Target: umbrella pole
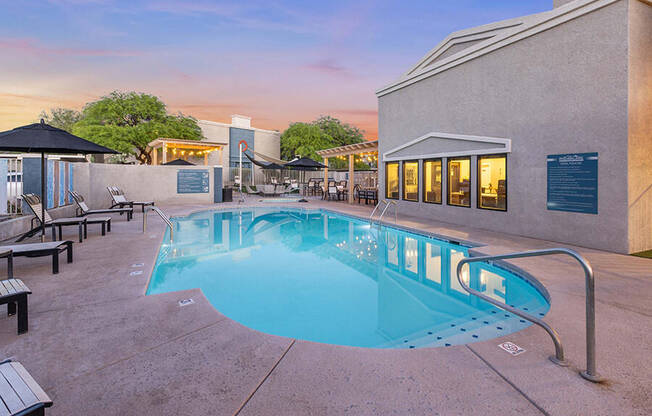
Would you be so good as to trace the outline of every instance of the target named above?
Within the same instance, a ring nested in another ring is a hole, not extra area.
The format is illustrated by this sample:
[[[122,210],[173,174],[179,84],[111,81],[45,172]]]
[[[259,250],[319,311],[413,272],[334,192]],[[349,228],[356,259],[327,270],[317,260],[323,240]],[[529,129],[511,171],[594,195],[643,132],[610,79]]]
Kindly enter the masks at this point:
[[[44,152],[41,152],[41,226],[42,230],[41,235],[41,242],[45,242],[45,215],[44,217],[46,200],[45,191],[45,185],[46,181],[45,174],[45,161]]]

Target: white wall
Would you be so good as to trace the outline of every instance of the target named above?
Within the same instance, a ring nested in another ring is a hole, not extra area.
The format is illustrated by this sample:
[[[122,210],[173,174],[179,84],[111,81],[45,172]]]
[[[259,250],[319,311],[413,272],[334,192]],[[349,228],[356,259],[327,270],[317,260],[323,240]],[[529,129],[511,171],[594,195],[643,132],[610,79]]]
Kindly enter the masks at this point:
[[[73,168],[74,180],[74,189],[84,196],[90,208],[95,209],[109,207],[111,203],[111,198],[106,188],[108,186],[118,186],[124,191],[128,199],[142,201],[147,201],[151,200],[157,203],[213,203],[213,166],[171,166],[129,165],[82,163],[75,163]],[[180,169],[203,170],[209,170],[209,193],[195,194],[177,194],[177,173]]]

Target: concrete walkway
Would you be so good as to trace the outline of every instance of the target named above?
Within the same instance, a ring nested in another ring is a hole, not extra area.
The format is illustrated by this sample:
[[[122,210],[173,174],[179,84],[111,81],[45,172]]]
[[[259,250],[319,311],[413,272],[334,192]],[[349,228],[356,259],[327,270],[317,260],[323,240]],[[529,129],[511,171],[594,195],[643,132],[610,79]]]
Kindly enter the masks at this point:
[[[51,275],[49,258],[15,258],[15,273],[34,291],[30,298],[30,330],[26,335],[16,336],[16,318],[0,313],[0,356],[20,360],[56,402],[47,414],[56,415],[435,415],[652,415],[652,260],[576,248],[592,262],[596,274],[598,370],[608,380],[602,384],[588,383],[576,373],[585,366],[583,273],[578,265],[563,257],[535,258],[513,262],[538,278],[550,292],[553,305],[546,319],[561,335],[571,367],[557,367],[546,358],[555,351],[547,334],[536,326],[495,340],[445,348],[406,350],[377,350],[327,345],[267,335],[244,327],[215,311],[198,289],[145,297],[146,287],[164,231],[163,222],[150,213],[148,233],[142,234],[140,213],[132,223],[116,216],[112,233],[103,238],[92,226],[84,244],[75,244],[75,263],[62,263],[60,275]],[[485,244],[477,250],[490,254],[556,246],[560,244],[399,216],[402,225]],[[301,207],[322,207],[368,217],[370,207],[313,201]],[[528,351],[514,358],[497,347],[501,341],[513,341]],[[174,216],[216,206],[169,206],[162,209]],[[194,304],[179,307],[178,300],[193,298]],[[0,273],[6,275],[2,261]]]

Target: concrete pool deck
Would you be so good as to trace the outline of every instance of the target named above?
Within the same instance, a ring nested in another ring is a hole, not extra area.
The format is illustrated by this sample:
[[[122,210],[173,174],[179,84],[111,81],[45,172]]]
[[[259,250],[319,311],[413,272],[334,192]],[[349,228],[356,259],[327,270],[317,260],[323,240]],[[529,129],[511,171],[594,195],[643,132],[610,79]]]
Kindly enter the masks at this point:
[[[652,415],[652,260],[597,251],[399,215],[399,224],[484,245],[476,250],[490,254],[563,246],[576,249],[593,263],[596,280],[597,369],[607,380],[599,385],[584,380],[576,373],[585,367],[584,278],[580,267],[565,257],[532,258],[512,262],[542,281],[552,297],[552,307],[545,319],[561,336],[570,366],[563,369],[546,359],[555,351],[546,332],[535,326],[501,338],[461,346],[410,350],[377,350],[327,345],[269,335],[245,328],[216,311],[198,289],[150,296],[144,295],[164,231],[164,223],[150,213],[147,233],[142,233],[140,212],[131,223],[117,216],[112,231],[104,238],[91,226],[88,241],[74,245],[75,261],[71,264],[61,263],[61,274],[51,275],[50,258],[15,258],[15,274],[31,288],[29,333],[16,336],[16,319],[0,310],[0,358],[12,357],[21,362],[54,400],[50,415],[195,415],[454,415]],[[312,200],[300,207],[322,208],[368,217],[372,207]],[[162,206],[169,215],[182,215],[199,210],[243,205],[233,204]],[[527,350],[515,357],[497,348],[501,341],[512,341]],[[190,298],[195,302],[181,308],[177,301]],[[0,262],[0,275],[6,275],[5,262]],[[65,237],[73,239],[74,230],[67,230]],[[256,198],[244,205],[259,205]]]

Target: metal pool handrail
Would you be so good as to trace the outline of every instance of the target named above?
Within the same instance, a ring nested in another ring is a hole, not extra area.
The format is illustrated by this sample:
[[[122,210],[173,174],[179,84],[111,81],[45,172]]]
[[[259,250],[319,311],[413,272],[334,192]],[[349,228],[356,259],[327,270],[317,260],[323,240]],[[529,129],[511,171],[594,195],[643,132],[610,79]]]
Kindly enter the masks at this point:
[[[491,256],[482,256],[462,259],[457,265],[457,278],[462,287],[468,292],[502,309],[506,310],[531,322],[541,327],[549,333],[555,345],[556,355],[550,357],[551,361],[563,366],[566,366],[562,344],[556,331],[543,321],[537,318],[496,300],[469,287],[463,280],[461,276],[463,266],[469,263],[482,262],[490,262],[500,260],[562,254],[570,256],[579,262],[585,272],[586,298],[586,344],[587,370],[580,373],[583,378],[593,382],[599,382],[603,379],[597,374],[596,365],[595,342],[595,307],[593,270],[589,262],[574,250],[563,248],[554,248]]]
[[[146,232],[147,224],[147,213],[151,210],[157,213],[161,218],[166,223],[170,230],[170,243],[173,243],[173,225],[169,217],[165,214],[157,207],[146,207],[143,216],[143,233]]]
[[[381,205],[381,204],[385,204],[385,207],[378,218],[378,222],[380,222],[386,211],[389,207],[391,205],[395,206],[394,207],[395,219],[395,225],[397,222],[397,204],[395,201],[389,200],[389,201],[385,199],[386,200],[381,200],[374,208],[369,218],[370,223],[374,222],[373,221],[373,216],[378,209]]]

